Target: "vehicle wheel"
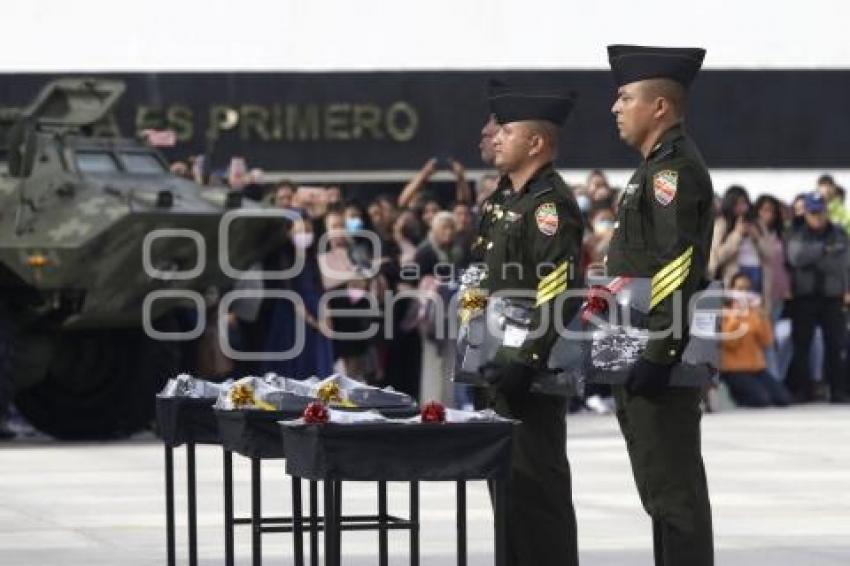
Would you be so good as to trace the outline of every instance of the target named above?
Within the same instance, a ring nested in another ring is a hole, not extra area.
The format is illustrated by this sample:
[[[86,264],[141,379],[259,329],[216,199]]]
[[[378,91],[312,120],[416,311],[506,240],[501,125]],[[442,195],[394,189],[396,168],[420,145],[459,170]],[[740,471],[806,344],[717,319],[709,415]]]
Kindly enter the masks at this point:
[[[139,330],[100,330],[65,332],[59,337],[57,349],[44,380],[16,394],[15,403],[19,411],[36,428],[58,439],[76,440],[121,438],[144,429],[151,424],[155,409],[155,395],[170,377],[175,376],[181,369],[181,351],[179,343],[152,341]]]

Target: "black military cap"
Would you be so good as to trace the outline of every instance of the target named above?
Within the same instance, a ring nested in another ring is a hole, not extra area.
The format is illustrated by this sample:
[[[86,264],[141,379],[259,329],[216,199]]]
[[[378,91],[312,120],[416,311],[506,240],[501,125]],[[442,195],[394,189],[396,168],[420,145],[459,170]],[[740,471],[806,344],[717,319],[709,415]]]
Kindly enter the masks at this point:
[[[551,122],[559,126],[563,124],[574,106],[575,96],[571,93],[567,94],[547,92],[520,92],[508,90],[496,89],[489,98],[491,111],[495,116],[498,123],[502,124],[511,122],[529,120],[543,120]]]
[[[622,86],[637,81],[655,78],[668,78],[678,82],[687,88],[694,79],[702,64],[706,51],[700,48],[672,48],[626,45],[609,45],[608,49],[609,61],[618,86]]]

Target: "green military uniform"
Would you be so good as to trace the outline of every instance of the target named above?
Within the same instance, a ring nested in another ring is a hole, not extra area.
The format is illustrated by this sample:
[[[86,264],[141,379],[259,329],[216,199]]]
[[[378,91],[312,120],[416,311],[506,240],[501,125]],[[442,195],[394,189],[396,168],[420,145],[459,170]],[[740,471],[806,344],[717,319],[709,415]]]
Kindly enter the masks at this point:
[[[711,244],[714,214],[712,184],[703,158],[680,124],[664,133],[630,180],[620,203],[617,222],[606,261],[608,275],[652,278],[648,327],[656,331],[668,330],[676,319],[674,310],[687,307],[692,295],[702,288]],[[631,394],[623,387],[616,387],[617,415],[627,447],[635,480],[643,506],[653,521],[656,566],[708,566],[713,564],[712,524],[706,477],[701,452],[700,423],[700,389],[693,387],[667,387],[658,396]],[[688,84],[679,73],[682,68],[691,69],[693,78],[702,60],[702,50],[674,50],[617,46],[609,49],[611,64],[620,85],[648,78],[667,77]],[[682,334],[671,333],[651,338],[642,356],[647,360],[667,369],[679,361],[687,340],[687,327]],[[667,63],[678,66],[679,71],[663,68]],[[649,56],[642,59],[643,49],[649,50]]]
[[[477,236],[473,241],[471,249],[471,256],[473,261],[478,262],[483,262],[486,254],[486,246],[490,240],[490,231],[496,225],[498,212],[502,210],[506,199],[509,197],[512,191],[508,179],[503,176],[494,192],[485,199],[481,205],[478,221],[477,232]]]
[[[553,319],[570,320],[579,307],[578,300],[563,300],[562,294],[581,286],[578,264],[583,233],[581,214],[570,190],[550,163],[543,166],[521,187],[513,187],[508,176],[504,176],[495,195],[485,203],[480,244],[487,269],[482,285],[494,301],[494,293],[521,307],[530,321],[531,330],[542,328],[543,332],[525,332],[519,339],[509,338],[508,330],[491,363],[500,376],[489,390],[490,404],[499,414],[521,421],[514,434],[511,476],[507,486],[507,563],[512,566],[573,566],[578,564],[576,524],[572,502],[570,469],[566,454],[566,398],[529,392],[530,381],[539,373],[546,371],[551,348],[558,335]],[[494,115],[500,124],[525,120],[545,120],[561,125],[572,106],[572,97],[545,94],[527,95],[503,91],[490,97]]]
[[[547,331],[537,338],[525,341],[520,348],[502,347],[496,356],[500,363],[516,361],[544,372],[551,347],[557,337],[554,323],[556,298],[567,290],[581,287],[578,265],[583,230],[580,212],[570,190],[551,165],[541,170],[526,186],[514,192],[490,212],[492,222],[489,239],[485,241],[487,274],[484,284],[489,293],[519,290],[527,292],[533,302],[533,327],[543,318],[548,319]],[[511,482],[508,486],[508,564],[536,566],[578,564],[576,525],[571,493],[571,473],[565,450],[567,399],[524,391],[507,393],[496,387],[490,391],[491,406],[501,415],[522,421],[515,434]],[[580,305],[573,301],[564,301],[559,315],[565,321],[570,320]]]

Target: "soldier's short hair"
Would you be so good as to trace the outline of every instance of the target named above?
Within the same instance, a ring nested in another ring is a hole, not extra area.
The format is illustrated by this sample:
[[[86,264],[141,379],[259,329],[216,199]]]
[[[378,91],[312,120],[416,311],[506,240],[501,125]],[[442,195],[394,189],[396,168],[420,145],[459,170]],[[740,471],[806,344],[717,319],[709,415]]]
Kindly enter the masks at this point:
[[[552,158],[556,157],[558,150],[559,136],[560,130],[558,126],[552,122],[544,120],[530,120],[526,122],[531,132],[542,137],[548,149],[550,149]]]
[[[650,99],[663,98],[670,104],[676,116],[681,118],[684,114],[687,92],[684,86],[680,83],[674,80],[666,78],[655,78],[642,81],[642,91],[645,97]]]

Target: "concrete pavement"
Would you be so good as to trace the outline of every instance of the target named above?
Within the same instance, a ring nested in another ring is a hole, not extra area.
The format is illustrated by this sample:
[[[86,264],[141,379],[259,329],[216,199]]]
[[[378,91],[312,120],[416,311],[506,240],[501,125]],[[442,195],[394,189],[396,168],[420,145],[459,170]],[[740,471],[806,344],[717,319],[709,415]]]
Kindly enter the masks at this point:
[[[718,566],[850,566],[850,408],[819,406],[759,411],[737,410],[705,416],[703,429],[705,458],[713,504]],[[45,440],[19,441],[0,445],[0,566],[157,566],[165,564],[164,497],[161,446],[147,434],[127,442],[103,444],[63,444]],[[635,566],[652,564],[650,523],[640,507],[632,481],[624,446],[613,417],[585,414],[568,417],[568,449],[573,470],[582,564],[589,566]],[[198,469],[200,565],[223,564],[221,473],[221,451],[213,447],[198,447]],[[454,564],[454,486],[444,484],[422,484],[422,565],[435,566]],[[492,563],[492,532],[489,502],[484,485],[469,484],[469,564],[485,566]],[[281,461],[264,463],[264,512],[289,514],[288,480],[284,479]],[[343,541],[344,565],[376,565],[377,536],[371,533],[345,533]],[[370,484],[350,484],[343,495],[345,512],[375,512],[376,492]],[[265,564],[292,564],[290,535],[265,535]],[[185,565],[184,454],[178,449],[178,554]],[[236,456],[237,514],[248,515],[248,465]],[[407,564],[407,536],[397,532],[390,537],[391,565]],[[406,485],[390,484],[390,509],[398,514],[406,510]],[[237,530],[237,564],[250,564],[248,528]]]

